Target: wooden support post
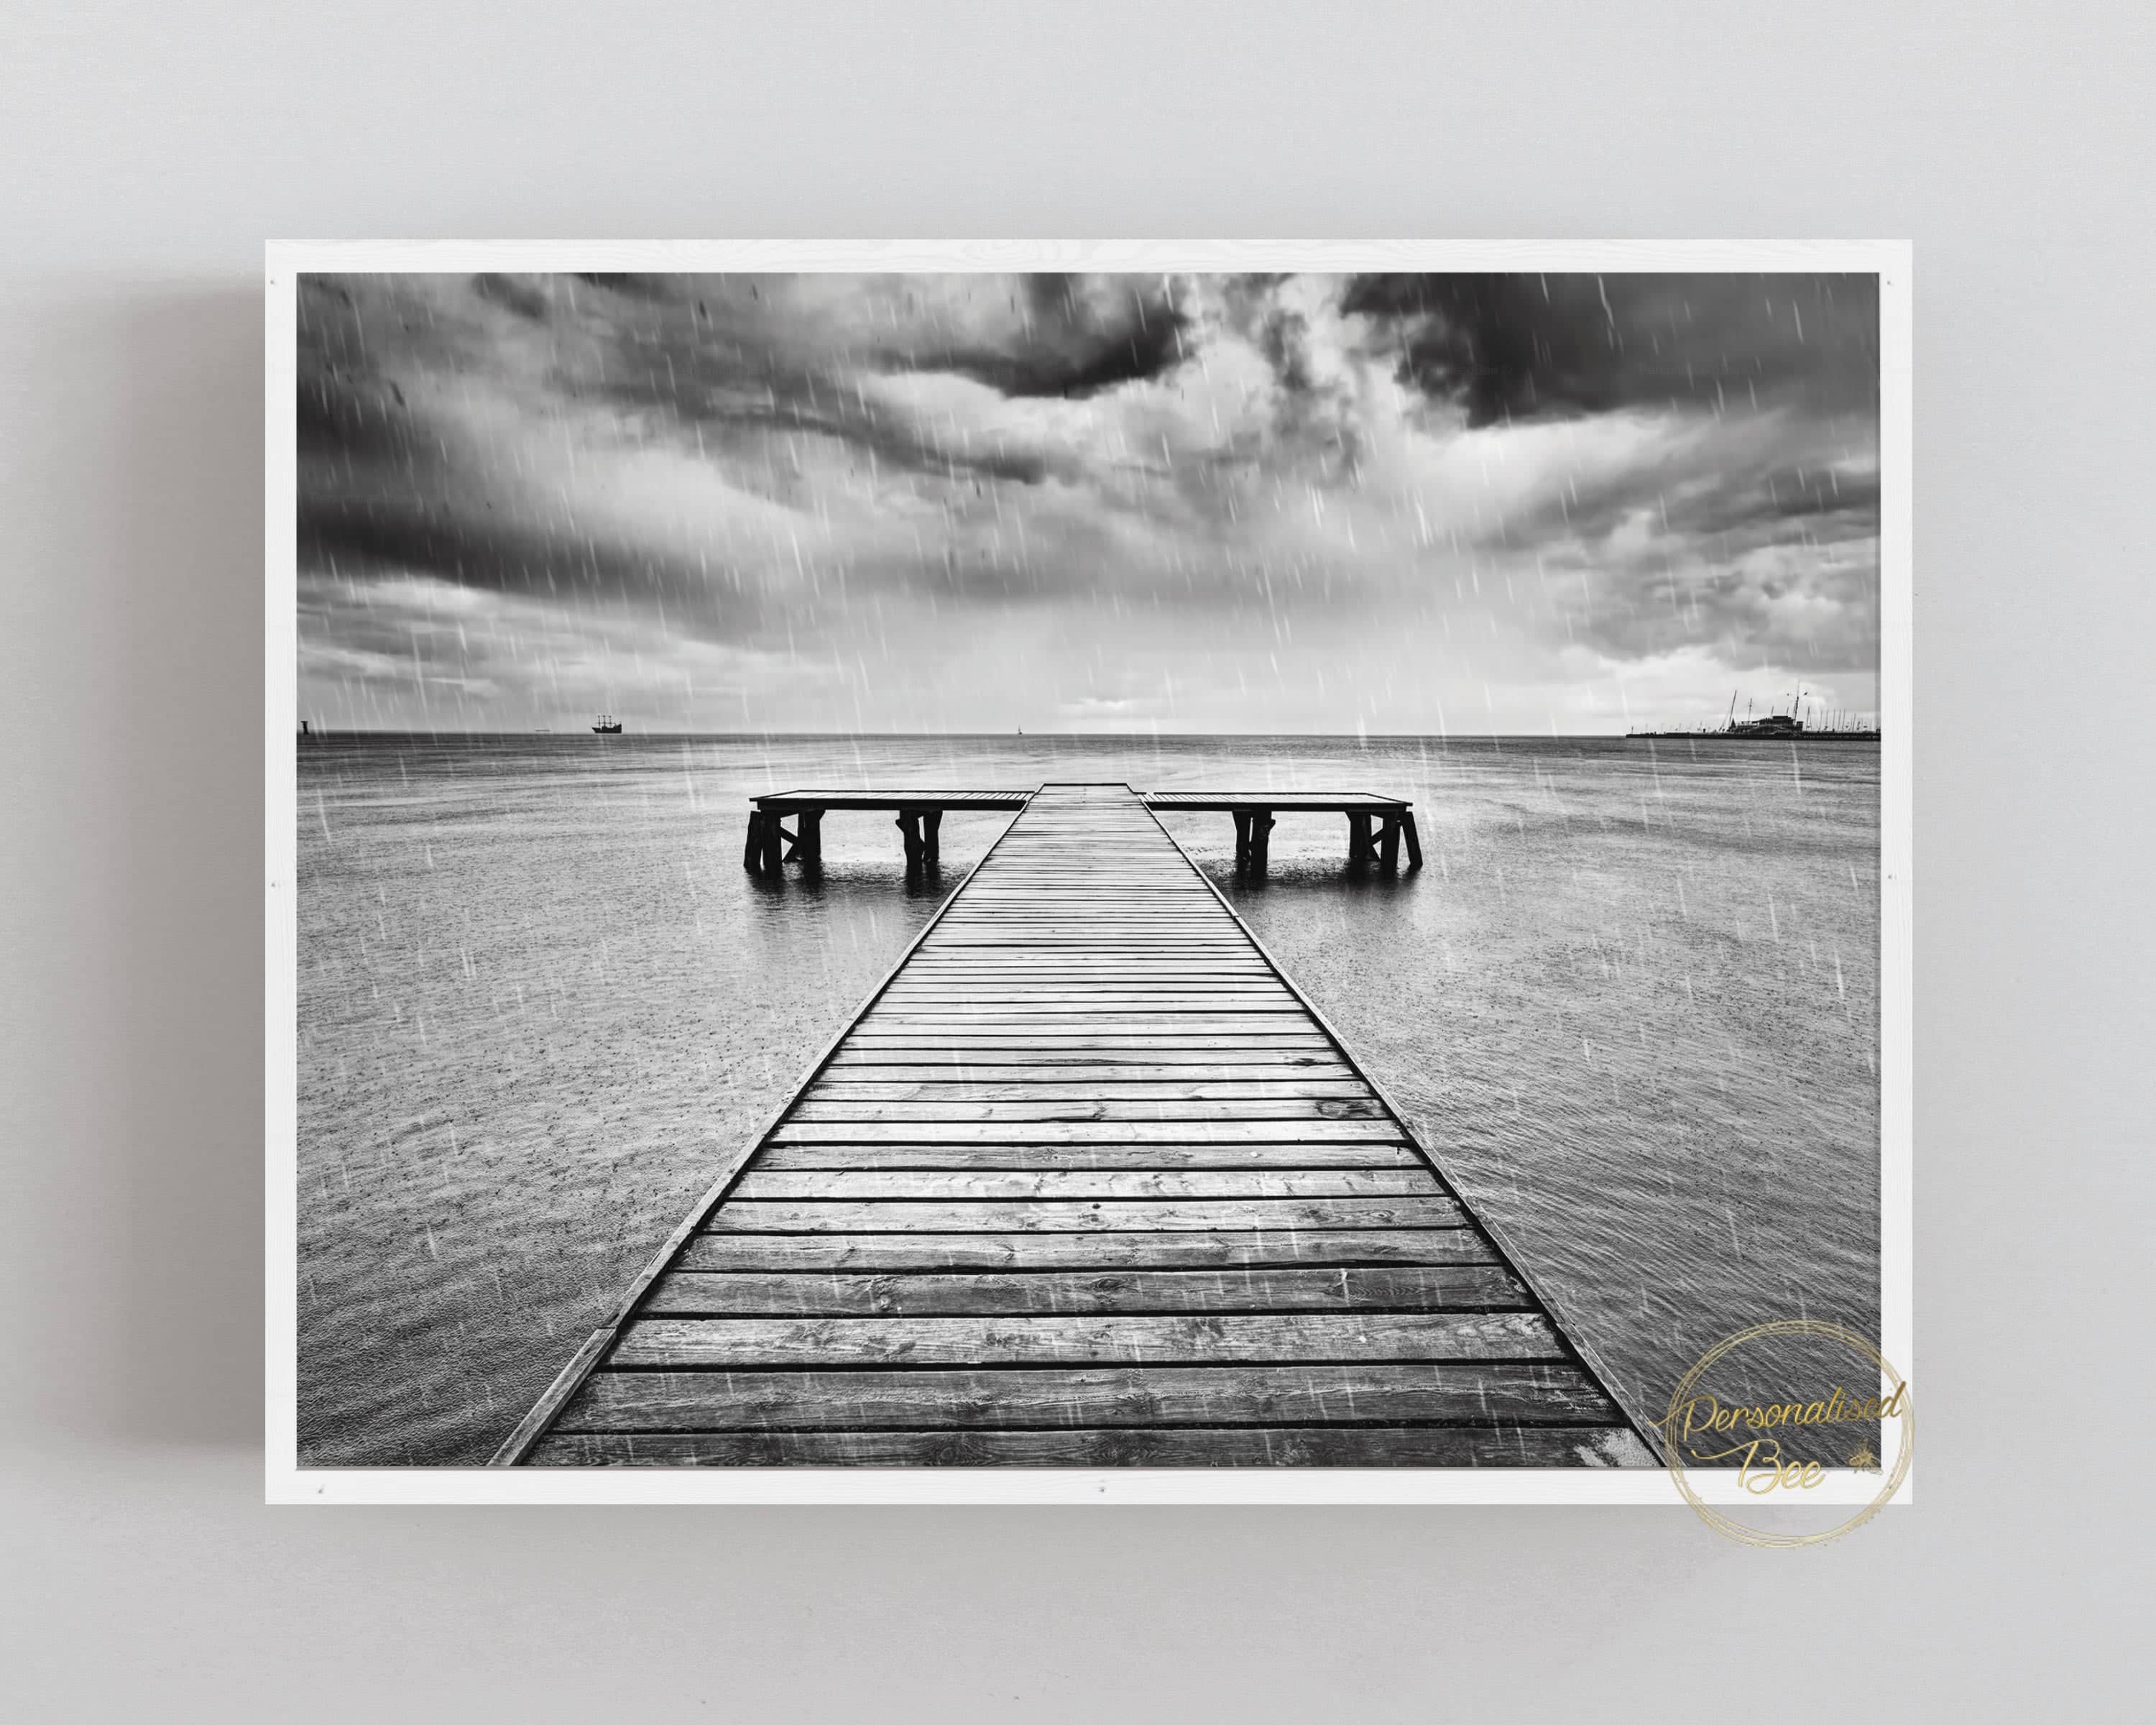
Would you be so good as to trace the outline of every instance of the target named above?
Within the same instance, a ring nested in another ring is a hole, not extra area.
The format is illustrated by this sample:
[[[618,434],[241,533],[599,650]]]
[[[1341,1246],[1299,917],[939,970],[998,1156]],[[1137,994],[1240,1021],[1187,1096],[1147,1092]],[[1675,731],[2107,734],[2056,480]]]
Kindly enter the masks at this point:
[[[1371,817],[1367,812],[1350,812],[1348,816],[1349,829],[1348,865],[1351,870],[1364,868],[1373,860],[1373,853],[1370,829]]]
[[[760,872],[763,847],[762,825],[765,817],[761,810],[752,806],[748,815],[743,855],[743,867],[750,872]]]
[[[805,871],[818,871],[821,865],[821,841],[820,827],[824,810],[819,807],[803,808],[798,815],[795,856]]]
[[[906,871],[911,875],[918,871],[921,866],[923,849],[918,811],[908,809],[901,810],[896,823],[902,833]]]
[[[763,871],[773,876],[781,875],[783,870],[783,834],[782,816],[776,810],[767,810],[763,819]]]
[[[1402,829],[1405,839],[1410,871],[1419,870],[1424,865],[1414,813],[1410,810],[1403,810],[1400,819]]]
[[[1251,852],[1251,817],[1246,811],[1231,811],[1235,832],[1235,872],[1239,875],[1247,873],[1250,866]]]
[[[1250,871],[1253,875],[1262,876],[1266,873],[1269,863],[1269,836],[1275,820],[1269,809],[1255,809],[1250,813]]]
[[[1388,874],[1397,872],[1399,860],[1400,819],[1398,814],[1389,814],[1381,817],[1379,843],[1381,869]]]
[[[940,865],[940,824],[944,812],[940,809],[931,809],[922,811],[921,822],[923,860],[928,867],[934,868]]]

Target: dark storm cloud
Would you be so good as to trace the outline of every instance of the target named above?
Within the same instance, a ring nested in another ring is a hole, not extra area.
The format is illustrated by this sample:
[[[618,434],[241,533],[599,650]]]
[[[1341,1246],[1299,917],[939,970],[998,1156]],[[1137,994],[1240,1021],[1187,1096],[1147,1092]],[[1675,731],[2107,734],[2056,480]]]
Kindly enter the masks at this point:
[[[1876,471],[1786,468],[1768,460],[1743,463],[1666,491],[1650,492],[1638,484],[1602,485],[1584,491],[1576,502],[1513,526],[1511,547],[1532,552],[1537,569],[1562,601],[1569,636],[1618,660],[1637,660],[1686,647],[1705,649],[1732,666],[1770,660],[1818,674],[1869,671],[1876,659],[1879,485]]]
[[[943,436],[918,417],[896,412],[842,386],[828,372],[703,348],[690,338],[678,342],[646,341],[622,352],[590,393],[628,410],[645,413],[679,434],[706,434],[706,449],[766,431],[830,439],[886,465],[943,478],[980,477],[1033,485],[1072,465],[1055,460],[1054,452],[989,441],[977,445]]]
[[[549,313],[549,300],[544,290],[511,276],[483,273],[474,279],[473,290],[481,297],[504,306],[520,316],[532,321],[543,321]]]
[[[635,416],[653,435],[680,434],[705,451],[771,432],[831,439],[882,465],[943,479],[1004,480],[1028,485],[1075,475],[1077,465],[1055,449],[952,436],[928,419],[870,398],[845,377],[850,364],[888,374],[942,372],[972,377],[1011,396],[1084,395],[1161,366],[1159,347],[1177,341],[1180,316],[1166,300],[1116,285],[1081,290],[1060,276],[1029,291],[1034,316],[1008,331],[1008,339],[957,341],[932,321],[910,335],[871,326],[833,331],[825,341],[805,341],[784,310],[788,281],[587,274],[541,281],[481,277],[474,293],[535,323],[563,316],[596,344],[593,363],[558,380],[571,394],[608,403]]]
[[[415,305],[313,277],[301,284],[297,389],[300,480],[295,530],[301,566],[357,578],[418,574],[474,589],[569,603],[664,606],[687,628],[708,635],[755,625],[767,612],[754,589],[717,557],[687,557],[675,549],[578,521],[570,506],[538,507],[501,477],[393,372],[400,368],[428,381],[491,374],[487,346],[454,297]],[[548,296],[508,278],[483,278],[470,285],[475,307],[504,306],[521,320],[545,319]]]
[[[301,499],[298,533],[301,567],[331,569],[347,577],[422,573],[456,585],[522,597],[600,603],[621,601],[667,608],[684,626],[707,634],[752,627],[768,617],[768,608],[751,583],[714,581],[711,569],[641,547],[547,524],[479,520],[418,501],[403,507],[382,499],[317,495]]]
[[[1814,674],[1869,673],[1876,666],[1876,560],[1867,547],[1853,542],[1809,548],[1800,554],[1774,542],[1760,542],[1743,553],[1697,562],[1673,561],[1663,552],[1599,558],[1562,557],[1547,565],[1552,580],[1578,582],[1581,602],[1571,609],[1574,637],[1619,660],[1639,660],[1682,648],[1702,649],[1732,667],[1774,662]]]
[[[402,458],[409,452],[413,439],[399,388],[384,379],[303,370],[297,383],[297,439],[301,456],[336,454],[350,457]]]
[[[892,350],[888,359],[911,369],[957,372],[1012,397],[1083,398],[1122,384],[1158,377],[1182,361],[1188,320],[1155,278],[1106,279],[1087,281],[1065,275],[1040,273],[1024,279],[1028,315],[1018,340],[993,345],[971,343]]]
[[[1869,280],[1815,277],[817,276],[559,275],[306,278],[300,286],[298,375],[302,635],[321,676],[367,680],[388,701],[408,675],[546,706],[536,670],[737,681],[768,700],[815,701],[800,667],[895,662],[859,685],[884,716],[969,711],[986,680],[1016,710],[1071,669],[1068,643],[1087,640],[1096,664],[1168,653],[1178,636],[1220,642],[1235,703],[1256,700],[1304,641],[1353,639],[1451,665],[1501,638],[1517,664],[1590,648],[1607,665],[1703,653],[1718,663],[1863,669],[1876,651],[1876,310]],[[1302,721],[1328,725],[1346,677],[1310,679]],[[968,639],[998,643],[957,673]]]
[[[1877,535],[1881,482],[1876,469],[1808,465],[1784,449],[1770,447],[1763,451],[1715,450],[1715,465],[1673,466],[1664,473],[1625,471],[1577,482],[1502,526],[1502,542],[1524,549],[1562,540],[1593,547],[1636,518],[1651,517],[1658,536],[1679,547],[1717,537],[1763,541],[1796,537],[1824,542]]]
[[[1878,312],[1876,285],[1869,276],[1381,275],[1358,277],[1348,285],[1342,309],[1368,318],[1397,344],[1399,377],[1427,395],[1464,406],[1470,427],[1559,414],[1596,413],[1630,408],[1722,408],[1799,396],[1812,411],[1869,410],[1876,398]]]

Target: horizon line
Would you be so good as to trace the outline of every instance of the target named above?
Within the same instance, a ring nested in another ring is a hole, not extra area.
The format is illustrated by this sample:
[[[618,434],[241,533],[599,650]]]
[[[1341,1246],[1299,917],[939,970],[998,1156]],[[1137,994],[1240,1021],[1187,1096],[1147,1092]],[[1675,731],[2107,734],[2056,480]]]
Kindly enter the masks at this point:
[[[706,731],[646,729],[633,732],[597,733],[587,726],[484,729],[474,727],[403,727],[321,725],[308,721],[314,735],[444,736],[504,737],[609,735],[643,737],[755,738],[775,737],[888,738],[957,738],[1014,741],[1027,738],[1074,738],[1139,742],[1170,739],[1295,737],[1363,740],[1449,740],[1473,738],[1625,737],[1625,732],[1380,732],[1275,731],[1217,732],[1056,731],[1021,732],[803,731],[799,730]]]
[[[1709,729],[1645,732],[1357,732],[1279,731],[1239,732],[1006,732],[795,731],[792,730],[742,731],[645,730],[600,734],[584,727],[490,730],[465,727],[398,727],[317,725],[309,720],[307,732],[294,731],[292,736],[493,737],[609,736],[632,738],[758,741],[789,740],[1023,740],[1027,738],[1100,741],[1137,744],[1169,741],[1224,741],[1290,738],[1362,742],[1394,741],[1476,741],[1681,740],[1693,737],[1721,738],[1722,733]],[[1876,723],[1849,728],[1875,730]],[[1770,737],[1733,740],[1777,741]]]

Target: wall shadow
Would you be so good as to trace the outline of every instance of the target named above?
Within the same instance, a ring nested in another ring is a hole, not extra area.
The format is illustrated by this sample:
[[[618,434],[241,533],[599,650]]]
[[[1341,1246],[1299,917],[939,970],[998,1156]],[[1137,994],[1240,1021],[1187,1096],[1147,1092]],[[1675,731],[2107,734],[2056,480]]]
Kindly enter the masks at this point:
[[[259,287],[74,302],[64,338],[86,375],[75,386],[110,389],[95,436],[69,453],[84,496],[54,502],[56,536],[90,624],[110,704],[90,743],[102,793],[73,839],[100,853],[104,870],[90,883],[109,984],[97,1029],[100,1128],[67,1173],[87,1185],[103,1244],[65,1280],[80,1336],[62,1425],[82,1424],[131,1445],[259,1448],[263,1426],[263,698],[264,308]]]

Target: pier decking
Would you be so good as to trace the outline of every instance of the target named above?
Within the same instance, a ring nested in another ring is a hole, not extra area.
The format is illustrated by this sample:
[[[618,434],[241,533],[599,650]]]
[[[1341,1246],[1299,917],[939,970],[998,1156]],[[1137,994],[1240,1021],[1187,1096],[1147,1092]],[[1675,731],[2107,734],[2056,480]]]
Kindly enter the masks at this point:
[[[1134,792],[1122,785],[1046,785],[1034,795],[768,1127],[730,1168],[499,1453],[495,1465],[1650,1466],[1654,1455],[1520,1271],[1422,1153],[1397,1114]]]

